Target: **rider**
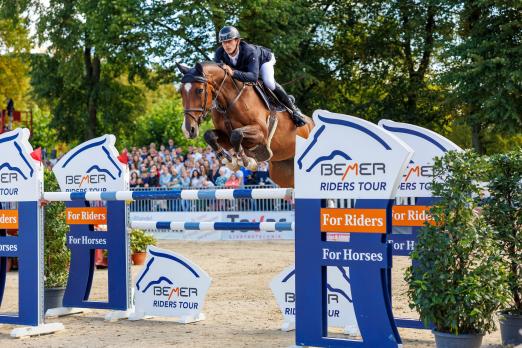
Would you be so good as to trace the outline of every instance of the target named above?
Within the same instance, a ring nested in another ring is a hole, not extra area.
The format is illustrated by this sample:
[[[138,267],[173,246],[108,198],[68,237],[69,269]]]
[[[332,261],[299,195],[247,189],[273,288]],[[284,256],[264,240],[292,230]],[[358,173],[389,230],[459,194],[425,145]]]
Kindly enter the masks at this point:
[[[257,83],[260,74],[265,86],[274,92],[277,98],[291,110],[292,119],[296,126],[300,127],[305,125],[304,116],[285,91],[282,86],[276,83],[274,76],[274,65],[276,61],[274,54],[268,49],[264,47],[253,45],[241,40],[239,31],[234,26],[224,26],[219,33],[219,41],[222,45],[215,51],[214,60],[217,63],[225,63],[224,69],[235,79],[244,82]]]

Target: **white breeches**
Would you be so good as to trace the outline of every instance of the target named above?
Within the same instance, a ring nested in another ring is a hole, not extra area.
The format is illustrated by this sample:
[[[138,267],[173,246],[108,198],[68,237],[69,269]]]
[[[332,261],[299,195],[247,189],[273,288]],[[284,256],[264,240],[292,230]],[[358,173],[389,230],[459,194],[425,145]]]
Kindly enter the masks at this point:
[[[270,90],[274,90],[276,86],[276,83],[274,75],[274,66],[276,62],[276,60],[274,54],[272,54],[271,59],[271,60],[263,64],[262,65],[260,69],[261,78],[263,81],[266,87],[270,89]]]

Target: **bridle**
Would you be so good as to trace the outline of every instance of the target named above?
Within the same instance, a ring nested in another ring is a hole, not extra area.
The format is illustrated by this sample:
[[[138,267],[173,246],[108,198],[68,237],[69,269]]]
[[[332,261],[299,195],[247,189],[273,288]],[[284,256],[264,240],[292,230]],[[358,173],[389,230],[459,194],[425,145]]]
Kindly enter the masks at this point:
[[[210,107],[207,106],[207,102],[208,94],[207,89],[209,83],[207,77],[202,73],[203,76],[187,75],[183,76],[182,83],[195,82],[199,82],[204,84],[203,90],[204,88],[203,106],[198,108],[184,108],[184,114],[190,118],[199,125],[201,124],[211,110],[215,110],[224,115],[226,115],[231,108],[240,98],[245,88],[246,84],[244,82],[242,87],[238,88],[236,81],[232,79],[238,93],[232,102],[226,108],[222,108],[217,101],[218,98],[221,94],[223,86],[229,75],[227,71],[221,65],[217,65],[225,71],[225,75],[211,103]],[[200,112],[201,114],[199,117],[193,114],[193,112]]]

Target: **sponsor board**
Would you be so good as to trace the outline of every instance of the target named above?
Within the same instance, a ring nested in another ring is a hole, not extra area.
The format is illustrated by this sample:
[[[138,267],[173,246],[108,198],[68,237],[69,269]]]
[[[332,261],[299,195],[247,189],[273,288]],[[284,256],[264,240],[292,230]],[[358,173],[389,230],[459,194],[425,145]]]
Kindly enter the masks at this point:
[[[307,140],[297,137],[296,145],[295,170],[295,198],[338,198],[347,197],[351,198],[378,199],[394,198],[400,179],[391,173],[403,173],[412,155],[413,151],[406,143],[391,133],[384,131],[375,124],[352,116],[333,113],[323,110],[316,110],[313,116],[316,125]],[[345,139],[348,141],[332,141],[335,139]]]
[[[357,321],[355,316],[349,281],[349,271],[347,267],[327,267],[327,290],[326,299],[327,307],[328,327],[342,328],[344,333],[354,336],[359,336]],[[295,328],[295,305],[296,301],[295,290],[295,268],[293,265],[286,268],[271,280],[270,286],[284,319],[282,329],[285,331],[291,330]]]
[[[66,208],[66,223],[70,225],[71,224],[103,225],[107,225],[107,209],[103,207],[82,207],[80,208]]]
[[[0,229],[18,229],[19,216],[18,215],[18,210],[0,210]]]
[[[424,226],[425,222],[434,223],[429,213],[431,206],[417,206],[395,205],[392,210],[393,215],[392,224],[395,226],[413,226],[417,227]]]
[[[25,128],[18,128],[18,129],[0,134],[0,151],[1,155],[0,162],[0,202],[19,201],[35,201],[40,198],[43,187],[43,172],[41,162],[34,159],[31,156],[33,149],[29,142],[30,131]]]
[[[135,296],[135,313],[139,316],[156,316],[186,318],[200,318],[207,292],[212,280],[205,271],[188,259],[179,254],[152,246],[148,246],[145,264],[137,276],[134,292]]]
[[[406,168],[403,173],[396,196],[399,197],[432,197],[431,185],[433,177],[433,162],[435,157],[440,157],[449,151],[462,151],[460,147],[452,142],[448,139],[432,131],[425,128],[405,123],[396,122],[384,119],[379,121],[379,126],[398,137],[406,143],[415,151]]]
[[[386,233],[386,210],[382,209],[361,209],[347,208],[343,209],[335,208],[321,208],[321,232],[353,232],[376,233]]]
[[[128,189],[128,167],[118,159],[119,154],[115,146],[116,139],[114,135],[106,135],[87,141],[79,145],[70,151],[59,160],[53,168],[55,174],[61,189],[64,192],[110,191],[119,191]]]
[[[296,214],[292,211],[269,211],[265,212],[241,211],[225,211],[223,212],[130,212],[130,220],[137,221],[176,221],[199,222],[288,222],[294,221]],[[162,239],[199,240],[293,240],[295,235],[294,231],[245,231],[236,230],[232,231],[184,231],[180,232],[170,231],[159,232],[154,230],[155,237]]]

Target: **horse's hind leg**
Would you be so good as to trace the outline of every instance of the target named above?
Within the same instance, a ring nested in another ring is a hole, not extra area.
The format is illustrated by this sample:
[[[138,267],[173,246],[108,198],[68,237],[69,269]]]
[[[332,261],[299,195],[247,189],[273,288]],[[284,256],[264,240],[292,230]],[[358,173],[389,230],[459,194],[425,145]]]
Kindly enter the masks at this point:
[[[243,148],[244,146],[248,148],[261,144],[265,141],[262,130],[258,126],[252,125],[236,129],[231,132],[230,141],[232,145],[237,157],[242,161],[244,166],[253,171],[257,169],[257,161],[253,158],[246,155]]]
[[[215,130],[209,130],[204,133],[204,138],[208,145],[213,149],[216,154],[217,159],[221,162],[224,159],[229,162],[233,162],[232,156],[224,149],[226,148],[230,149],[232,146],[225,132],[219,130],[213,129]]]

